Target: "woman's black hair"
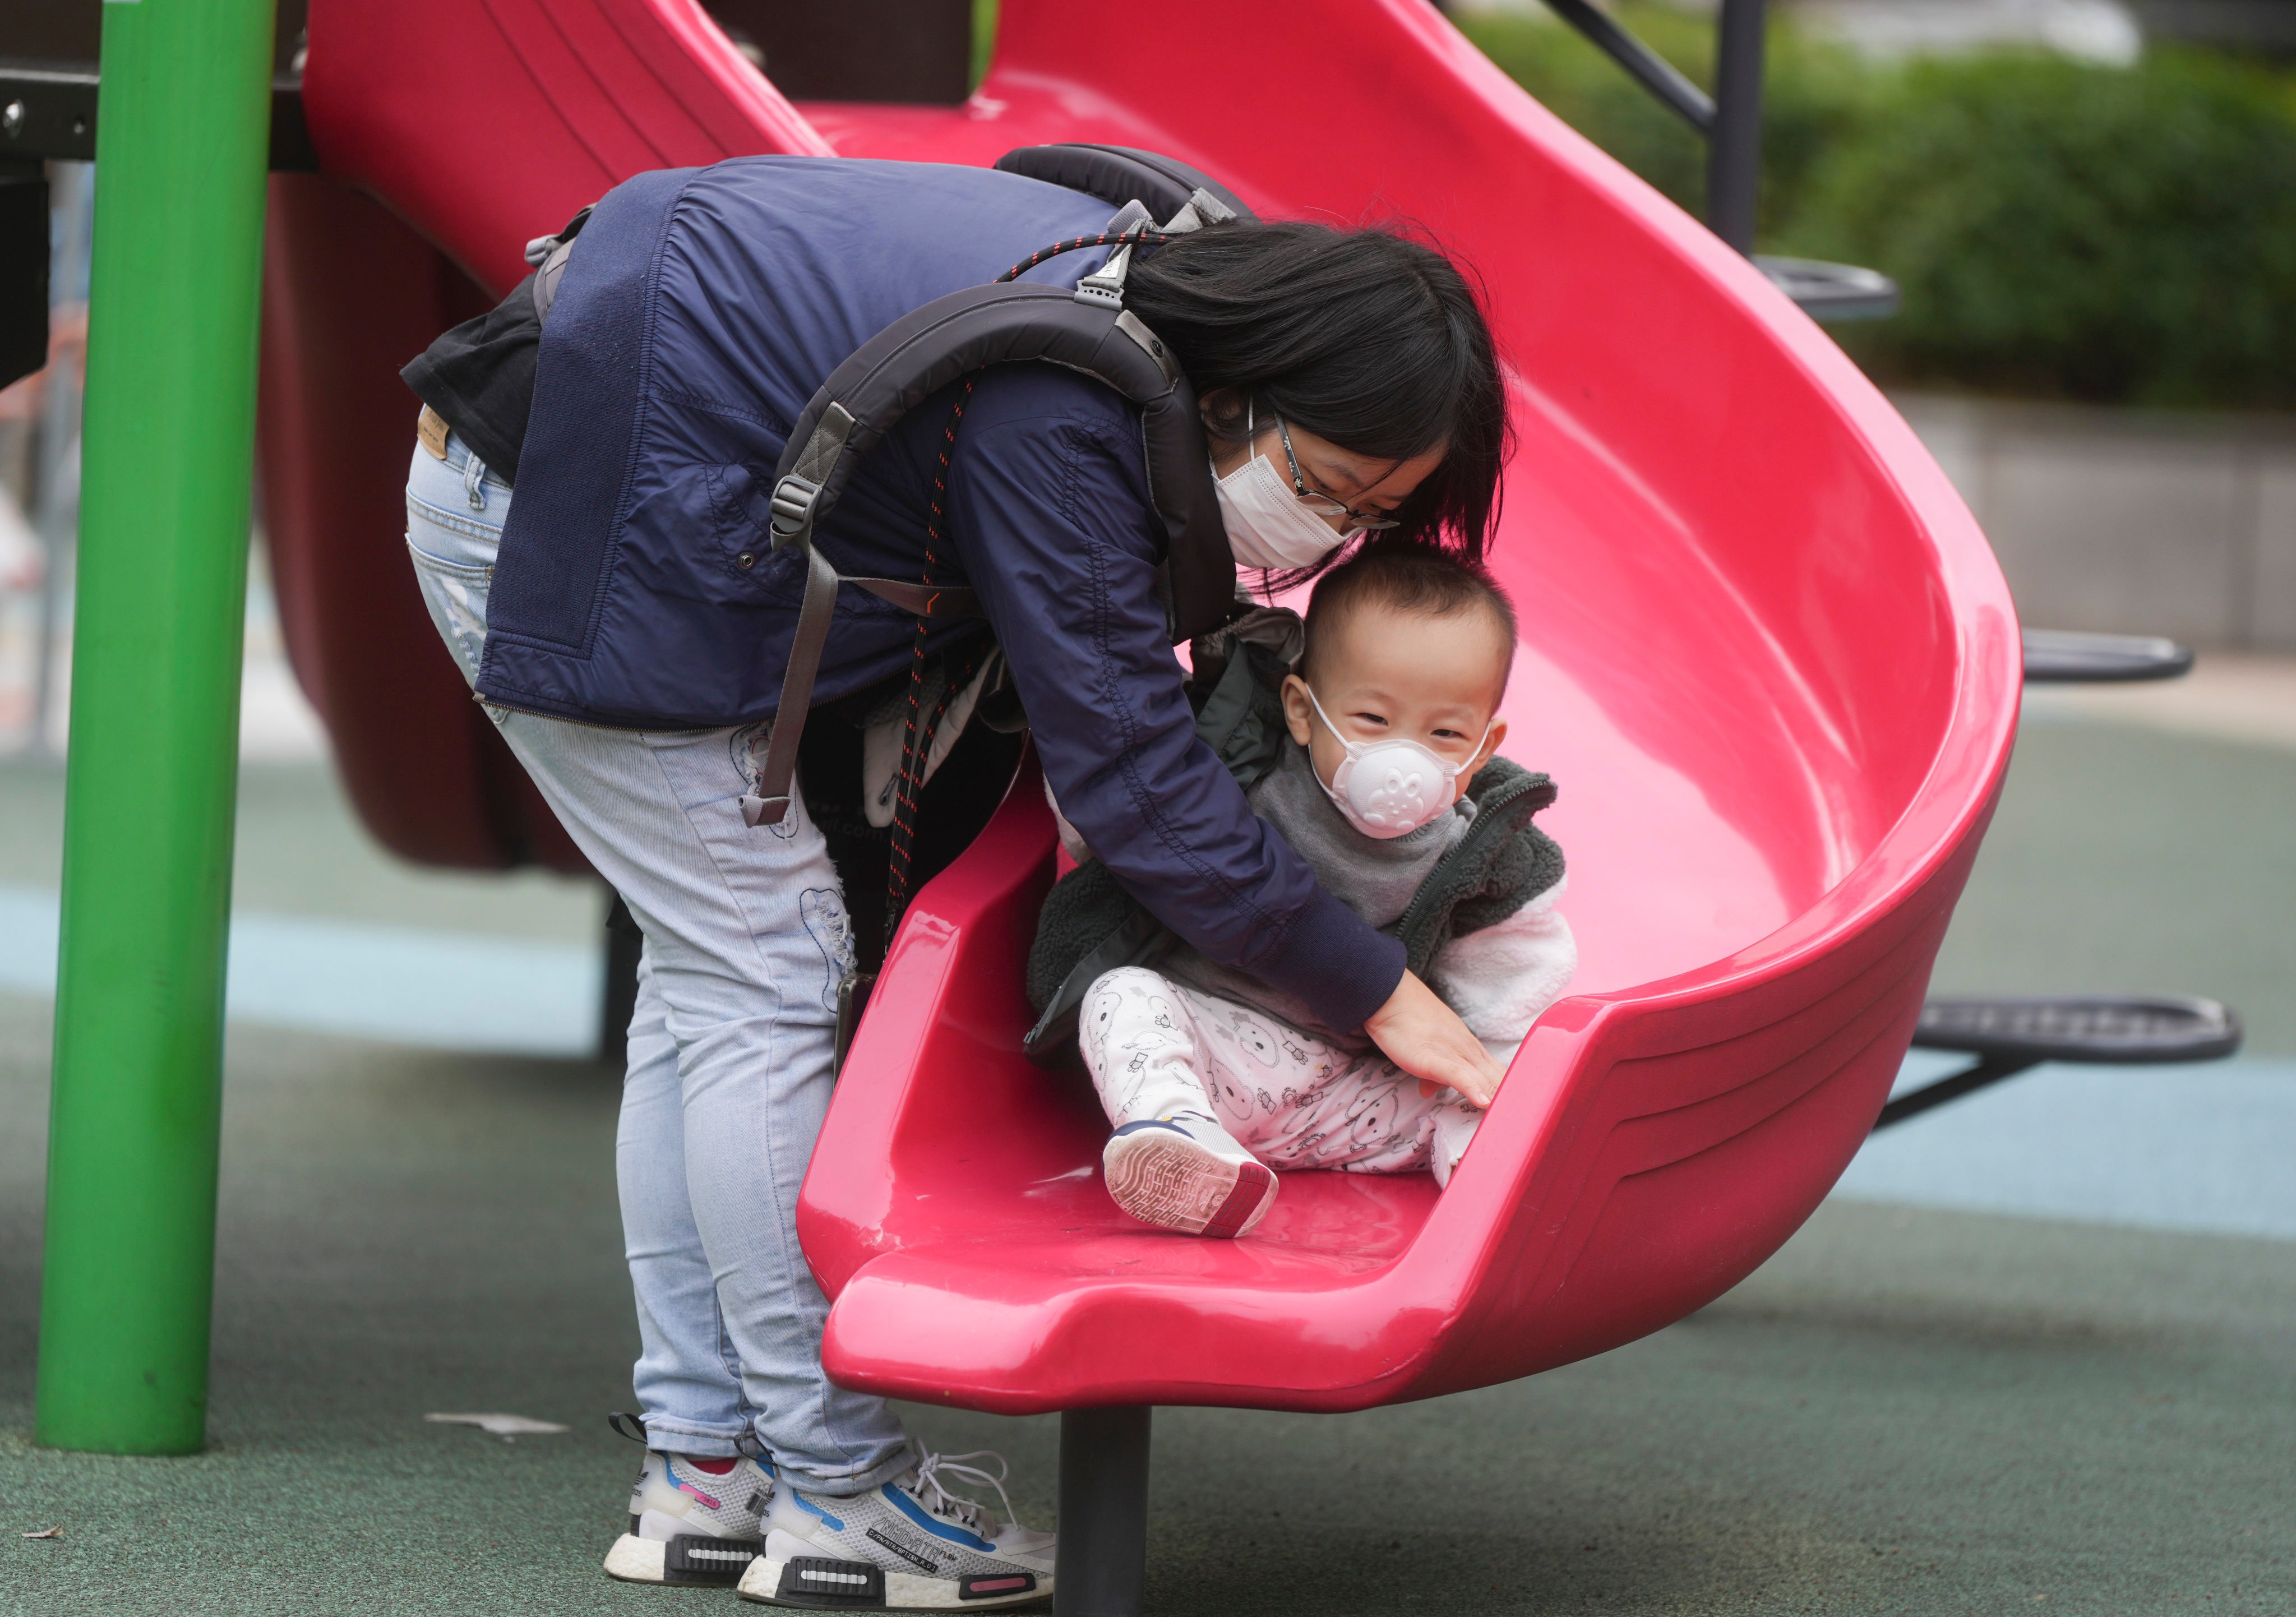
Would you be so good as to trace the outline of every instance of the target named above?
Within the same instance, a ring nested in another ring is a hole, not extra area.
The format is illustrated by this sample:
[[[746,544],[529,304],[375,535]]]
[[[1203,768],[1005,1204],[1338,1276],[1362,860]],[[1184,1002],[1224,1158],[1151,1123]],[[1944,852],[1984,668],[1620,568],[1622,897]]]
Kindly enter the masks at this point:
[[[1262,423],[1274,414],[1353,453],[1398,462],[1443,447],[1443,462],[1397,510],[1397,537],[1436,545],[1472,562],[1480,561],[1496,526],[1508,436],[1505,390],[1492,336],[1474,290],[1459,267],[1438,250],[1384,226],[1347,230],[1304,221],[1232,222],[1184,235],[1142,257],[1128,275],[1126,305],[1172,348],[1200,396],[1232,388],[1236,405],[1211,423],[1220,437],[1243,436],[1247,403]]]

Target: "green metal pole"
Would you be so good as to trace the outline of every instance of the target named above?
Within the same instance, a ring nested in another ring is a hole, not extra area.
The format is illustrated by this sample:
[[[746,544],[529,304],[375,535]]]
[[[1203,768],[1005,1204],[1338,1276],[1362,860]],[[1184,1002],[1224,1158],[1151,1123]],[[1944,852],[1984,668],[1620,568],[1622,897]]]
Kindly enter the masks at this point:
[[[60,957],[36,1425],[38,1442],[74,1449],[150,1454],[195,1452],[204,1441],[219,1129],[221,1055],[274,15],[273,0],[107,0],[103,11],[79,562],[73,661]]]

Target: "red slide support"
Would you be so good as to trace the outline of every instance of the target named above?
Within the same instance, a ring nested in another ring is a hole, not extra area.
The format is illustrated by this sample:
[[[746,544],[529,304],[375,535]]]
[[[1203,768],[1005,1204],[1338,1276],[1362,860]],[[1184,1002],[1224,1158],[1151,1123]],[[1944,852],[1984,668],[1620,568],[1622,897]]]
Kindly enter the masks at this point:
[[[1519,431],[1496,562],[1522,612],[1508,751],[1562,784],[1547,822],[1569,852],[1581,977],[1533,1033],[1448,1190],[1421,1178],[1297,1174],[1253,1238],[1205,1243],[1129,1225],[1096,1182],[1103,1125],[1088,1095],[1025,1063],[1020,964],[1054,846],[1040,794],[1022,780],[983,837],[913,904],[841,1082],[800,1209],[808,1253],[833,1298],[825,1358],[840,1381],[894,1394],[1012,1412],[1165,1402],[1341,1410],[1488,1383],[1599,1353],[1702,1307],[1767,1259],[1822,1199],[1873,1124],[1906,1047],[1931,963],[2006,767],[2020,688],[2019,636],[2003,579],[1968,513],[1900,418],[1824,336],[1745,262],[1521,94],[1420,0],[1181,0],[1154,16],[1053,0],[1006,0],[994,69],[963,107],[784,103],[686,0],[315,0],[305,96],[315,143],[329,171],[276,216],[266,419],[272,517],[299,669],[323,705],[369,820],[403,852],[467,863],[550,848],[536,807],[504,785],[398,560],[396,497],[414,406],[363,380],[520,271],[518,246],[635,170],[766,149],[980,163],[1030,143],[1079,138],[1155,148],[1217,173],[1267,213],[1412,219],[1472,262],[1485,280],[1512,371]],[[363,780],[354,753],[394,760]]]

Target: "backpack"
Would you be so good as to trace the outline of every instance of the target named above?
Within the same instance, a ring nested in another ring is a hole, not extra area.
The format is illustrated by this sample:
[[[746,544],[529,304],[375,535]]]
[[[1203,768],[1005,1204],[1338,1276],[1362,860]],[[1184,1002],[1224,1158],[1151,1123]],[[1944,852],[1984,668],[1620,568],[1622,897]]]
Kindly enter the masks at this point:
[[[1250,214],[1231,192],[1177,160],[1133,149],[1077,144],[1017,149],[995,167],[1097,195],[1123,209],[1105,233],[1049,245],[991,283],[956,291],[908,313],[871,338],[831,373],[795,423],[777,469],[770,504],[774,546],[801,551],[809,562],[798,627],[758,785],[741,803],[750,826],[778,823],[785,813],[800,739],[840,583],[849,582],[925,617],[978,616],[973,591],[921,579],[841,578],[811,543],[816,526],[834,507],[859,460],[909,410],[955,380],[994,363],[1052,362],[1097,378],[1141,407],[1151,500],[1168,534],[1162,575],[1168,624],[1176,643],[1206,632],[1234,613],[1234,566],[1218,508],[1194,390],[1161,340],[1123,306],[1123,283],[1135,248]],[[1015,280],[1025,269],[1060,252],[1116,242],[1107,264],[1071,290]]]

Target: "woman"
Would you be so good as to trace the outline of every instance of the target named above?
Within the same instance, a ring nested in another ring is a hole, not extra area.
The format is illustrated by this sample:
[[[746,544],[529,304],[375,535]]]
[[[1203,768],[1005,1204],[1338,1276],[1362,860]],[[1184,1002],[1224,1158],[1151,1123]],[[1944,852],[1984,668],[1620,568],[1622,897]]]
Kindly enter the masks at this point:
[[[649,1458],[608,1570],[635,1580],[729,1580],[763,1543],[744,1592],[803,1595],[800,1574],[885,1590],[892,1605],[976,1606],[1048,1588],[1054,1541],[952,1496],[942,1477],[986,1474],[917,1451],[885,1403],[828,1383],[818,1362],[825,1306],[794,1235],[794,1202],[830,1096],[836,989],[852,956],[852,924],[820,821],[859,790],[808,752],[803,791],[781,823],[750,827],[738,802],[755,784],[803,584],[800,558],[769,548],[765,503],[791,424],[832,368],[891,319],[1109,220],[1104,202],[1012,173],[922,165],[764,157],[635,177],[602,201],[578,241],[540,334],[524,289],[407,367],[426,409],[408,492],[410,549],[435,621],[495,722],[588,858],[621,896],[645,935],[618,1147],[618,1177],[644,1349],[635,1372]],[[1137,412],[1105,385],[1048,365],[997,365],[914,409],[867,457],[815,541],[842,574],[969,583],[977,593],[1063,812],[1128,890],[1194,948],[1289,989],[1425,1079],[1488,1096],[1500,1075],[1466,1029],[1251,811],[1194,730],[1156,590],[1163,528],[1150,502]],[[1384,233],[1233,222],[1145,252],[1129,272],[1126,305],[1168,344],[1200,391],[1228,540],[1244,568],[1313,568],[1365,527],[1391,528],[1479,556],[1493,516],[1506,424],[1489,332],[1464,280],[1438,253]],[[841,594],[814,701],[863,709],[907,678],[917,620],[849,587]],[[1105,258],[1098,250],[1047,260],[1028,278],[1071,286]],[[951,656],[983,644],[979,620],[932,627],[928,651]]]

